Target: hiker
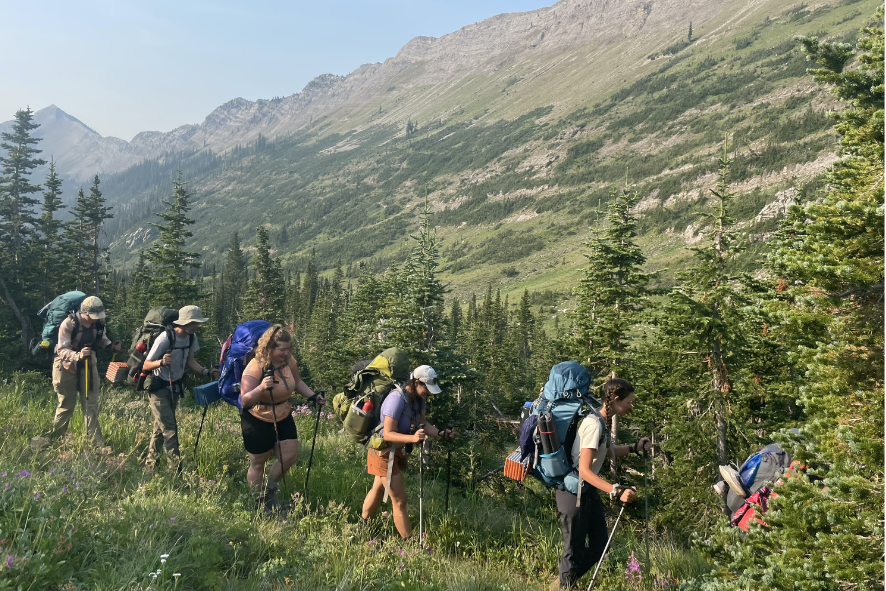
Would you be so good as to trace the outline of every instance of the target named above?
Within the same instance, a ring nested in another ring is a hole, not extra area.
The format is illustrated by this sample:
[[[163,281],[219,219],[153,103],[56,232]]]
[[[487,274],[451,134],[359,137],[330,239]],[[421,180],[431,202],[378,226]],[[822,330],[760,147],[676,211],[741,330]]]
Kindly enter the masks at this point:
[[[583,484],[580,506],[577,506],[577,495],[565,490],[557,490],[556,499],[564,542],[564,547],[559,566],[559,584],[561,589],[569,588],[601,559],[608,535],[603,505],[597,490],[604,492],[613,500],[617,499],[624,504],[636,500],[636,490],[605,481],[599,474],[607,455],[618,457],[633,453],[639,454],[649,450],[650,439],[645,436],[633,445],[622,445],[613,447],[609,446],[612,417],[625,415],[632,410],[635,398],[634,387],[623,379],[611,379],[603,386],[604,402],[600,411],[588,414],[581,422],[571,450],[572,466],[578,466],[580,480]],[[605,439],[602,432],[605,428]]]
[[[301,378],[296,362],[291,352],[292,340],[290,333],[278,323],[269,327],[260,338],[255,350],[255,356],[245,367],[240,381],[241,427],[244,445],[249,457],[247,480],[259,505],[270,511],[279,510],[281,506],[275,498],[279,482],[297,459],[298,453],[297,429],[292,416],[291,395],[296,391],[309,401],[321,405],[325,404],[325,396],[314,393]],[[277,459],[266,474],[265,465],[273,454]]]
[[[413,370],[403,388],[396,386],[385,399],[381,407],[381,417],[383,421],[381,437],[391,445],[382,450],[367,449],[367,472],[375,477],[373,484],[363,503],[362,516],[365,521],[374,517],[383,500],[386,488],[392,500],[393,514],[396,528],[403,539],[411,537],[412,529],[407,510],[407,499],[401,472],[407,467],[407,455],[411,450],[413,444],[421,444],[427,437],[454,438],[454,429],[440,431],[425,418],[428,395],[441,393],[436,372],[431,366],[421,365]]]
[[[149,371],[153,374],[150,384],[149,401],[153,417],[153,431],[148,447],[145,467],[146,471],[153,471],[159,460],[161,448],[165,447],[169,468],[181,471],[181,460],[178,437],[177,423],[175,414],[179,398],[183,397],[183,380],[186,368],[190,368],[194,372],[217,380],[218,370],[203,367],[193,356],[200,349],[196,333],[202,324],[209,319],[202,317],[202,310],[196,305],[189,305],[181,308],[172,330],[173,340],[171,344],[169,334],[163,332],[155,339],[143,365],[143,371]]]
[[[92,438],[98,448],[106,448],[98,419],[101,384],[94,347],[99,347],[119,351],[122,345],[118,340],[112,343],[105,333],[104,320],[106,316],[102,300],[94,295],[83,299],[78,311],[71,314],[60,324],[52,374],[53,387],[58,397],[58,404],[49,438],[54,439],[62,436],[66,433],[79,396],[85,423],[86,434]]]

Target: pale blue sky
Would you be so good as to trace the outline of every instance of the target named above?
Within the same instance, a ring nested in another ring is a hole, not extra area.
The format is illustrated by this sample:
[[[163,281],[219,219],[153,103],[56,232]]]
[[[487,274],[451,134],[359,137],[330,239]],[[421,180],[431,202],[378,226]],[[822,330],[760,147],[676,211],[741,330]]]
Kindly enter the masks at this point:
[[[235,96],[255,100],[298,93],[312,78],[322,73],[347,74],[364,63],[379,62],[394,55],[411,38],[421,35],[437,37],[497,14],[532,10],[553,4],[553,0],[326,0],[322,2],[162,0],[135,2],[104,0],[42,0],[35,2],[0,0],[0,46],[5,55],[0,77],[0,121],[12,120],[15,110],[29,105],[35,111],[53,103],[100,133],[130,140],[137,132],[148,130],[168,131],[180,125],[201,122],[211,110]]]

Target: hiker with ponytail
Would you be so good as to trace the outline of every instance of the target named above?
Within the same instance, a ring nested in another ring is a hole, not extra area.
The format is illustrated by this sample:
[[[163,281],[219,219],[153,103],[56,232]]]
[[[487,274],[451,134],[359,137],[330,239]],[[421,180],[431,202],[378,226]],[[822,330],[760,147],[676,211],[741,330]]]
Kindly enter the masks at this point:
[[[610,483],[599,476],[605,457],[618,457],[633,453],[639,454],[649,450],[650,438],[644,437],[632,445],[610,446],[612,417],[625,415],[632,410],[635,399],[634,387],[623,379],[610,379],[603,387],[603,405],[598,411],[590,413],[581,420],[571,451],[572,465],[578,467],[581,488],[581,497],[566,490],[557,490],[556,498],[564,541],[564,548],[559,565],[560,589],[570,588],[601,559],[607,540],[607,529],[604,510],[598,491],[605,493],[613,500],[628,504],[636,499],[636,491],[631,488],[623,488],[617,483]]]
[[[244,444],[250,463],[247,473],[247,480],[259,505],[270,511],[279,509],[281,504],[275,499],[278,483],[297,459],[298,453],[297,429],[292,416],[291,394],[297,392],[312,402],[323,405],[326,398],[313,392],[301,378],[294,358],[291,353],[292,339],[290,334],[282,325],[276,324],[269,327],[256,344],[255,356],[244,369],[240,383],[241,427]],[[273,454],[277,460],[266,473],[265,465]]]

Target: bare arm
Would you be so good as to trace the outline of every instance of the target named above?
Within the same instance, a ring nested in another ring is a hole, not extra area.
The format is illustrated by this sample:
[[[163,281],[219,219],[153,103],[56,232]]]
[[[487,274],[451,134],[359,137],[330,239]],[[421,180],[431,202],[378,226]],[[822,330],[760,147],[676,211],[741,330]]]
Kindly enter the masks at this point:
[[[614,490],[614,485],[609,483],[593,472],[592,467],[593,459],[594,455],[598,450],[587,448],[580,449],[579,470],[579,475],[582,480],[589,483],[596,488],[608,494]],[[621,502],[630,502],[636,497],[636,493],[631,489],[625,489],[620,496]]]
[[[383,427],[384,440],[393,443],[416,443],[421,441],[425,437],[425,432],[423,429],[419,429],[415,434],[405,434],[397,432],[397,421],[392,417],[388,416],[384,416],[384,429]]]

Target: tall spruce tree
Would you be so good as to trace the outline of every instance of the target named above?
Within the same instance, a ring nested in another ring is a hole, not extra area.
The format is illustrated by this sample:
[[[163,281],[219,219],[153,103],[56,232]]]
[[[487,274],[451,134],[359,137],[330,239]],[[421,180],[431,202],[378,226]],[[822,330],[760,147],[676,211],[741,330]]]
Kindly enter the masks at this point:
[[[238,323],[247,319],[241,317],[242,296],[246,288],[247,280],[247,262],[239,240],[239,234],[235,230],[225,260],[225,264],[220,284],[221,295],[218,309],[220,333],[231,332]]]
[[[11,132],[2,132],[0,146],[6,153],[0,160],[0,238],[3,253],[0,258],[10,279],[20,290],[24,290],[29,267],[32,262],[28,254],[31,238],[37,223],[33,208],[39,201],[30,196],[40,191],[40,186],[31,182],[30,176],[35,168],[45,164],[45,160],[35,157],[42,151],[34,147],[41,139],[32,136],[32,132],[40,126],[33,121],[33,112],[28,108],[16,112]]]
[[[149,300],[151,304],[178,307],[196,303],[200,296],[200,287],[192,276],[192,269],[199,267],[199,253],[185,251],[186,240],[194,234],[187,228],[195,222],[186,215],[190,208],[190,195],[182,178],[182,171],[179,169],[177,177],[173,182],[173,190],[172,199],[162,201],[167,207],[166,211],[156,214],[162,219],[162,223],[151,223],[160,233],[154,244],[145,253],[145,259],[150,263],[153,280],[149,285]]]
[[[35,302],[33,287],[28,283],[33,277],[36,261],[33,255],[38,251],[32,241],[37,221],[33,209],[38,200],[30,196],[40,190],[40,186],[32,183],[29,178],[35,168],[46,163],[35,156],[42,151],[34,147],[40,140],[31,135],[38,126],[33,120],[33,112],[28,108],[16,112],[12,131],[0,133],[0,146],[7,154],[0,158],[0,296],[11,311],[20,326],[20,336],[22,345],[25,349],[34,334],[28,315]]]
[[[101,182],[96,174],[88,195],[80,189],[76,203],[72,211],[74,216],[73,225],[76,229],[77,239],[79,243],[77,247],[78,257],[77,267],[82,275],[79,282],[83,289],[98,295],[102,284],[102,264],[101,237],[104,221],[113,217],[99,188]]]
[[[256,255],[253,259],[252,264],[254,275],[250,281],[243,297],[243,315],[251,319],[261,318],[275,323],[284,321],[285,307],[285,287],[280,259],[272,256],[268,238],[268,231],[261,226],[256,229]]]
[[[783,440],[809,471],[784,480],[765,517],[766,527],[752,527],[746,537],[725,528],[701,547],[718,562],[718,569],[699,587],[709,589],[799,589],[804,590],[883,589],[884,401],[883,283],[884,205],[884,59],[883,8],[879,8],[877,24],[863,31],[855,53],[846,44],[824,43],[814,38],[800,38],[803,48],[820,68],[810,70],[817,81],[828,84],[847,105],[836,117],[843,158],[829,171],[827,194],[793,210],[781,227],[770,262],[787,295],[789,321],[795,329],[816,331],[814,342],[796,348],[794,354],[801,367],[799,399],[809,417],[797,436],[785,432]]]
[[[51,161],[49,171],[44,186],[42,209],[37,225],[40,235],[39,245],[40,249],[39,266],[41,277],[41,291],[43,301],[49,302],[65,287],[72,284],[69,262],[67,258],[68,249],[61,233],[65,223],[57,215],[64,207],[61,197],[62,180],[58,175],[54,161]]]
[[[576,310],[573,315],[574,333],[571,344],[574,355],[601,377],[614,372],[622,376],[627,347],[626,338],[646,300],[646,288],[651,276],[641,270],[646,260],[639,246],[635,243],[637,219],[631,211],[638,201],[638,193],[620,192],[613,191],[607,217],[608,225],[602,230],[595,231],[593,236],[585,245],[590,250],[585,255],[588,262],[576,292],[577,298]]]

